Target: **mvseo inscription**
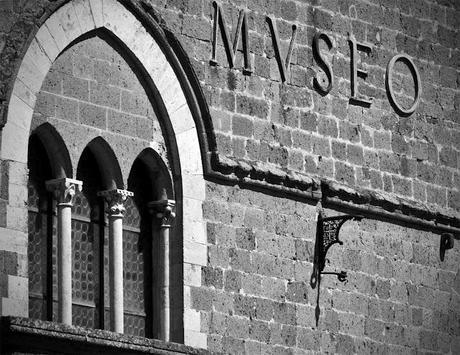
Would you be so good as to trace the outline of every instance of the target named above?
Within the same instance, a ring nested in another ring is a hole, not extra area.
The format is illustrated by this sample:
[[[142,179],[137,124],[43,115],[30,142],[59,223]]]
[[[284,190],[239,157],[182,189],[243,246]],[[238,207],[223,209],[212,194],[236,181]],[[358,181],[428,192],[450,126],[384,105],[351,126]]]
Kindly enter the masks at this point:
[[[389,60],[386,68],[385,79],[385,88],[390,102],[397,113],[402,116],[407,116],[415,112],[420,100],[421,92],[420,76],[418,70],[410,57],[404,54],[397,54]],[[218,65],[216,54],[219,28],[221,33],[222,40],[230,68],[235,68],[235,58],[241,37],[242,40],[242,50],[244,61],[243,73],[250,76],[253,71],[249,54],[249,42],[247,18],[246,10],[240,10],[236,28],[232,44],[220,4],[214,0],[214,10],[212,40],[212,49],[210,65]],[[371,46],[357,41],[353,34],[348,33],[348,40],[350,51],[350,91],[351,95],[349,99],[350,104],[368,107],[372,106],[372,98],[362,96],[358,91],[358,80],[367,78],[368,72],[358,67],[358,51],[369,54],[373,51]],[[329,51],[333,49],[333,42],[329,35],[323,32],[317,32],[313,38],[312,48],[314,60],[327,77],[327,85],[322,86],[317,77],[312,78],[314,87],[322,96],[328,95],[334,85],[334,76],[332,66],[325,55],[320,51],[320,41],[324,41]],[[415,86],[413,103],[409,108],[405,108],[397,101],[393,86],[393,69],[397,61],[403,62],[411,72]],[[266,19],[270,30],[274,51],[280,74],[281,81],[286,83],[297,33],[297,25],[293,25],[289,47],[284,59],[281,54],[276,20],[268,15]]]

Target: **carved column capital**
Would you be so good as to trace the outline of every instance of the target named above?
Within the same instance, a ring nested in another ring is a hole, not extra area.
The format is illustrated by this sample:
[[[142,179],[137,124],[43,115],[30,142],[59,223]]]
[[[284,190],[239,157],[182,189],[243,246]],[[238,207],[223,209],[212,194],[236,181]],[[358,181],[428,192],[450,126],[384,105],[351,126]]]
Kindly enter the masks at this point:
[[[160,200],[158,201],[154,201],[149,203],[148,205],[150,212],[156,216],[161,222],[161,228],[167,228],[171,227],[171,225],[175,217],[175,200]]]
[[[58,205],[65,206],[72,206],[74,197],[77,191],[81,191],[83,182],[78,180],[67,178],[60,178],[56,179],[49,180],[45,182],[47,190],[53,193],[53,198],[57,201]]]
[[[111,190],[106,190],[98,192],[98,196],[102,196],[108,204],[108,208],[107,212],[110,216],[119,217],[123,217],[125,210],[124,203],[128,197],[133,196],[133,193],[129,191],[120,189],[115,189]]]

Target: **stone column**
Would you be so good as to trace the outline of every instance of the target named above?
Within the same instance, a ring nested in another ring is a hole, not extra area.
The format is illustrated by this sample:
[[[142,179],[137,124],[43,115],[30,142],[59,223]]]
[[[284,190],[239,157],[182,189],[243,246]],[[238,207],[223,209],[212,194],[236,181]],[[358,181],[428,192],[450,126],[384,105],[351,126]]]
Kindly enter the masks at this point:
[[[82,182],[77,180],[66,178],[60,178],[46,181],[46,186],[49,191],[53,193],[54,198],[57,202],[57,232],[58,248],[57,252],[58,274],[58,321],[67,324],[72,324],[72,271],[71,228],[71,209],[76,190],[81,191],[82,187]]]
[[[98,192],[98,196],[104,197],[108,204],[107,210],[109,222],[109,262],[110,302],[110,318],[111,330],[122,334],[124,330],[123,314],[124,316],[123,293],[123,242],[122,238],[123,230],[122,220],[125,210],[124,203],[128,196],[133,196],[133,193],[126,190],[116,189]]]
[[[170,277],[169,238],[169,233],[172,222],[175,217],[175,213],[173,212],[175,205],[175,201],[171,200],[160,200],[149,203],[149,207],[152,213],[160,220],[159,241],[159,259],[158,272],[159,304],[159,314],[160,318],[159,325],[159,339],[166,341],[170,341]],[[154,228],[155,228],[157,221],[153,220]]]

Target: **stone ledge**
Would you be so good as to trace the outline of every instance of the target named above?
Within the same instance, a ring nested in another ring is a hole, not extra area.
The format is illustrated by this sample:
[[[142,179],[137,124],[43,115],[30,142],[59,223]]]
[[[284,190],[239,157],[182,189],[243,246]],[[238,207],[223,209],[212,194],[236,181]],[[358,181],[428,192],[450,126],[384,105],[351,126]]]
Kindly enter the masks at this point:
[[[234,159],[226,157],[215,152],[210,155],[210,159],[207,173],[214,177],[227,180],[244,185],[248,185],[277,191],[283,193],[300,197],[304,197],[317,200],[321,198],[320,184],[320,180],[312,177],[289,170],[286,171],[266,163],[249,161],[242,159]]]
[[[459,214],[451,210],[443,209],[439,206],[433,207],[417,201],[406,199],[381,191],[374,191],[366,189],[353,188],[325,179],[321,181],[322,202],[331,205],[338,205],[342,207],[354,209],[365,214],[367,213],[401,221],[412,225],[416,225],[431,230],[436,233],[453,233],[456,239],[460,239],[460,221]]]
[[[18,352],[28,354],[79,354],[83,353],[102,354],[188,354],[202,355],[211,354],[207,350],[197,349],[181,344],[134,336],[125,335],[103,330],[86,328],[32,319],[16,317],[2,317],[0,332],[0,353],[7,354]]]
[[[380,216],[385,218],[398,220],[413,226],[418,226],[439,233],[453,233],[456,239],[460,239],[460,221],[459,214],[455,211],[422,203],[414,200],[405,199],[382,191],[376,191],[355,187],[350,187],[331,180],[312,177],[292,171],[281,169],[266,163],[256,162],[226,157],[216,152],[212,152],[208,157],[208,165],[205,170],[205,176],[227,181],[231,183],[261,188],[289,195],[295,198],[307,198],[320,201],[327,205],[353,209],[365,216],[369,215]]]

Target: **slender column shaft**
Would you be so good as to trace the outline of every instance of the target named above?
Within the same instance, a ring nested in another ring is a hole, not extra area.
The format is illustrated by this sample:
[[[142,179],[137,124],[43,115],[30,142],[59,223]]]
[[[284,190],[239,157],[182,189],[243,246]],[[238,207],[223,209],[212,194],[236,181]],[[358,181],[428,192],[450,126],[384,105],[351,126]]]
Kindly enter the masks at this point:
[[[122,225],[122,216],[118,215],[109,215],[109,250],[110,286],[111,328],[114,332],[123,333],[124,324],[123,319],[124,309],[123,300],[124,302],[123,291],[123,254]]]
[[[48,190],[52,192],[57,202],[57,232],[58,248],[57,252],[58,274],[58,321],[67,324],[72,324],[72,252],[71,247],[72,243],[71,238],[71,209],[75,193],[77,189],[81,190],[82,185],[81,181],[65,178],[46,181],[46,185]]]
[[[160,336],[162,340],[169,341],[170,339],[170,301],[169,286],[170,288],[169,279],[169,227],[160,227],[160,248],[159,253],[161,264],[159,269],[160,269],[159,281],[160,285],[160,320],[161,324],[160,329]]]
[[[58,284],[58,313],[59,321],[66,324],[72,324],[72,271],[71,228],[71,204],[58,204]]]
[[[108,204],[109,234],[109,263],[110,303],[110,325],[113,332],[124,333],[124,312],[123,267],[123,225],[122,221],[125,210],[123,204],[127,197],[133,195],[133,193],[125,190],[116,189],[99,192],[98,195],[103,196],[106,200]]]
[[[154,213],[156,213],[156,217],[160,219],[159,240],[159,258],[160,264],[158,267],[159,308],[159,315],[160,319],[159,326],[159,338],[165,341],[170,341],[170,264],[169,237],[171,224],[175,216],[174,210],[175,202],[171,200],[162,200],[149,203],[149,206]],[[153,221],[154,227],[157,225],[158,221]]]

